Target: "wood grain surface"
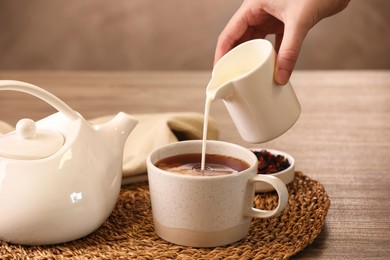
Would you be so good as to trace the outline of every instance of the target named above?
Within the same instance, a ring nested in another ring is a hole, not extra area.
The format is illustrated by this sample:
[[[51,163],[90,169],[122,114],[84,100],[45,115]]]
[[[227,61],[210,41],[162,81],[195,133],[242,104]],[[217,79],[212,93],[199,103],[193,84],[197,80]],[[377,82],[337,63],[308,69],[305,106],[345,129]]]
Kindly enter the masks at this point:
[[[390,259],[390,71],[296,71],[291,80],[302,107],[302,113],[297,123],[285,134],[273,141],[262,144],[248,144],[241,140],[222,102],[218,101],[211,105],[211,114],[217,121],[221,131],[219,139],[240,144],[247,147],[265,147],[277,149],[290,153],[296,160],[296,169],[323,184],[331,199],[331,205],[323,231],[314,243],[297,255],[297,259],[358,259],[367,258]],[[1,71],[0,79],[12,79],[24,81],[38,85],[50,91],[88,119],[121,111],[132,114],[180,111],[193,111],[203,113],[205,93],[205,88],[210,76],[208,72],[89,72]],[[39,100],[22,93],[3,91],[0,95],[0,119],[14,125],[19,118],[28,117],[36,120],[55,112],[52,108]]]

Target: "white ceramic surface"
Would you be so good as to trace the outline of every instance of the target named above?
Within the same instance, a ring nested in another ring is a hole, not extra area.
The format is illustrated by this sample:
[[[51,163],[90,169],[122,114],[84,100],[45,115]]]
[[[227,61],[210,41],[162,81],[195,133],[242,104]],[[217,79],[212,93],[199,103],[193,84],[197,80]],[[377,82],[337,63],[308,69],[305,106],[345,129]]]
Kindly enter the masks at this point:
[[[269,176],[273,176],[278,178],[282,180],[286,185],[293,181],[295,176],[295,161],[293,157],[289,154],[279,150],[262,148],[258,148],[254,149],[249,149],[252,151],[260,151],[265,150],[269,152],[274,155],[280,155],[284,157],[289,161],[290,165],[288,168],[282,171],[276,172],[278,173],[266,174]],[[267,183],[263,182],[257,182],[255,185],[256,192],[267,192],[275,190],[272,186]]]
[[[223,99],[232,119],[242,138],[246,141],[252,143],[262,143],[276,138],[288,130],[296,121],[300,114],[300,105],[290,82],[283,86],[277,85],[274,81],[274,73],[276,53],[272,45],[269,41],[261,39],[256,39],[241,44],[233,49],[220,59],[214,67],[212,74],[212,78],[208,85],[206,92],[208,97],[214,100]]]
[[[192,153],[201,153],[202,140],[178,142],[164,146],[151,153],[147,159],[148,175],[153,217],[156,233],[165,240],[182,245],[198,247],[210,247],[228,244],[239,240],[246,236],[249,230],[251,217],[266,218],[274,216],[283,210],[287,203],[288,193],[285,184],[277,178],[270,176],[257,176],[257,158],[250,150],[234,144],[218,141],[207,141],[207,154],[219,154],[240,159],[248,163],[250,167],[244,171],[221,176],[199,176],[183,175],[162,170],[153,164],[164,158],[179,154]],[[252,208],[254,193],[254,184],[261,181],[268,182],[276,188],[279,196],[279,204],[274,210],[268,211]]]
[[[40,120],[34,124],[29,121],[14,133],[10,135],[1,136],[0,140],[19,142],[29,148],[29,142],[39,137],[38,133],[50,132],[64,137],[63,144],[52,146],[46,142],[56,141],[50,137],[42,141],[36,140],[40,145],[35,145],[35,152],[38,158],[32,158],[34,150],[28,152],[28,157],[18,153],[18,158],[7,156],[7,150],[0,157],[0,239],[15,243],[32,245],[53,244],[60,243],[80,238],[94,231],[108,218],[116,203],[120,189],[122,170],[123,147],[128,136],[137,123],[135,119],[122,112],[110,121],[101,125],[92,125],[53,95],[33,85],[18,81],[0,80],[0,90],[9,90],[25,92],[33,95],[47,102],[56,108],[59,112]],[[41,152],[40,147],[51,146],[51,152],[47,154]],[[11,147],[13,142],[8,142]]]

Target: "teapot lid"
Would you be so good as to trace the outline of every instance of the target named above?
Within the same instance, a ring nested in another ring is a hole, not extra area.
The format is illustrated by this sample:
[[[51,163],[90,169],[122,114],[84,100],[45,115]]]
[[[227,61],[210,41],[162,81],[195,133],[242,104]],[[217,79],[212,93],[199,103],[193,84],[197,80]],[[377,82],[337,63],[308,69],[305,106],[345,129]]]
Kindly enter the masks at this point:
[[[60,133],[53,131],[37,129],[34,121],[30,119],[21,119],[16,126],[16,131],[10,133],[0,137],[0,156],[3,157],[13,159],[20,159],[24,160],[41,159],[48,157],[58,151],[64,145],[64,136]]]

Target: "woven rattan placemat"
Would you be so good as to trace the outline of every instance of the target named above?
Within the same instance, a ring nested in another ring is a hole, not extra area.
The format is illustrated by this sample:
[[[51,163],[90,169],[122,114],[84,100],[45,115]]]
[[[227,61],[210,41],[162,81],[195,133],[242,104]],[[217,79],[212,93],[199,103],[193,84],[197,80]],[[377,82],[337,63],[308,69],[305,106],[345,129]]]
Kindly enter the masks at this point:
[[[212,248],[194,248],[179,246],[166,242],[158,237],[154,232],[151,211],[148,186],[146,182],[123,187],[116,207],[109,219],[96,231],[88,236],[78,240],[63,244],[48,246],[23,246],[2,242],[0,246],[0,258],[5,259],[63,259],[67,258],[78,259],[88,259],[92,258],[107,259],[170,259],[174,258],[185,259],[208,259],[212,258],[221,259],[286,259],[300,251],[315,240],[320,232],[330,205],[330,200],[323,186],[318,182],[311,179],[300,172],[296,172],[295,180],[288,185],[289,195],[288,205],[280,215],[269,219],[254,219],[248,236],[242,240],[228,246]],[[277,194],[273,192],[255,195],[255,206],[259,208],[271,209],[277,206]]]

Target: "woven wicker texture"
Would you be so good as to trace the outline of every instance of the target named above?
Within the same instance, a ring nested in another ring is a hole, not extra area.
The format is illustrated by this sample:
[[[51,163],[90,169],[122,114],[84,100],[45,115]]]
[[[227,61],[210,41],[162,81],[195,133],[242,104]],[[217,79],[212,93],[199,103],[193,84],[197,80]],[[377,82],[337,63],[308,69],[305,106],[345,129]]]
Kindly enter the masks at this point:
[[[195,248],[179,246],[166,242],[158,237],[154,232],[150,205],[149,192],[147,183],[140,183],[123,187],[116,207],[109,219],[96,231],[88,236],[78,240],[62,244],[49,246],[24,246],[16,245],[1,241],[0,248],[0,255],[2,259],[64,259],[68,258],[77,259],[89,259],[93,258],[106,259],[196,259],[286,259],[297,253],[313,242],[320,232],[330,205],[330,200],[323,186],[318,182],[311,179],[300,172],[296,172],[295,180],[288,185],[289,195],[288,205],[281,214],[269,219],[254,219],[248,236],[242,240],[228,246],[212,248]],[[278,200],[275,191],[270,193],[256,194],[255,199],[255,207],[265,209],[275,208]]]

